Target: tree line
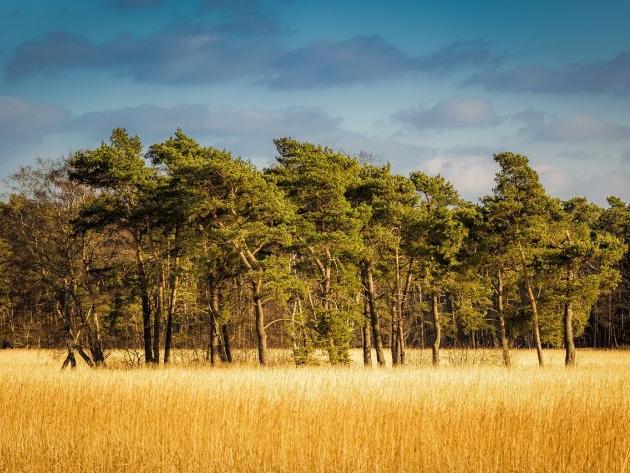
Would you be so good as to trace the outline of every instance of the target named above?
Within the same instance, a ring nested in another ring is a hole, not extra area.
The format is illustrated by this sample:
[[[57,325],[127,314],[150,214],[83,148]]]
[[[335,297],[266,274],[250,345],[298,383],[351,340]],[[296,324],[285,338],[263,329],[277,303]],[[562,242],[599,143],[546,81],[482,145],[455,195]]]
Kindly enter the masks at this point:
[[[431,347],[433,365],[440,364],[440,347],[500,348],[504,365],[510,366],[512,348],[534,347],[542,367],[547,347],[564,347],[566,365],[576,364],[575,346],[616,347],[630,342],[628,322],[630,269],[627,244],[630,237],[630,206],[617,197],[610,197],[605,209],[580,196],[565,201],[548,195],[526,156],[508,152],[493,155],[498,168],[492,193],[475,203],[464,200],[445,178],[415,171],[404,177],[367,155],[351,156],[329,148],[288,138],[275,139],[276,161],[264,170],[226,151],[202,145],[178,129],[168,140],[145,148],[138,137],[116,128],[108,141],[93,149],[79,151],[60,161],[22,168],[9,181],[11,191],[0,205],[0,342],[5,347],[64,347],[68,352],[63,366],[75,366],[79,355],[90,367],[105,364],[109,349],[136,347],[147,364],[170,363],[175,348],[202,348],[211,363],[231,363],[238,348],[256,347],[259,364],[268,364],[268,348],[288,348],[296,364],[310,364],[323,352],[331,364],[349,363],[349,349],[362,346],[365,365],[384,365],[388,349],[394,365],[405,365],[407,347]]]

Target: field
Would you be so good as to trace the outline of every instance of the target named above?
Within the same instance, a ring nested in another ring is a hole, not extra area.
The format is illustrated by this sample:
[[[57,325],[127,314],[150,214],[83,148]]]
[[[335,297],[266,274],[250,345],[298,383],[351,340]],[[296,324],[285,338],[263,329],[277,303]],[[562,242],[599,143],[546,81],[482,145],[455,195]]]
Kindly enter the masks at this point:
[[[229,368],[210,368],[194,361],[160,369],[125,369],[118,353],[120,369],[80,369],[60,371],[60,353],[45,351],[0,350],[0,471],[14,472],[213,471],[258,472],[392,471],[473,472],[617,472],[630,470],[630,351],[579,351],[578,368],[565,370],[561,351],[547,352],[550,367],[536,368],[534,352],[517,352],[515,367],[509,370],[494,365],[494,354],[444,353],[451,364],[435,369],[425,366],[425,353],[413,353],[414,366],[396,369],[365,369],[357,364],[348,368],[315,367],[298,369],[282,363],[281,353],[274,367],[260,369],[246,361]]]

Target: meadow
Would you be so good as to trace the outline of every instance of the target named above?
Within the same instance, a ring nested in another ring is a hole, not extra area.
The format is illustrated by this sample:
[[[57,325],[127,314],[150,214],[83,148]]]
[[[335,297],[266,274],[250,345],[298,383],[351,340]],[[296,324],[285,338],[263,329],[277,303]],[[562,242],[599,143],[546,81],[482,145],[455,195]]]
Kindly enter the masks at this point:
[[[461,472],[618,472],[630,470],[630,352],[580,350],[577,367],[565,369],[561,351],[547,351],[548,367],[538,369],[534,351],[517,351],[513,369],[502,368],[495,353],[446,351],[444,367],[430,368],[427,352],[410,351],[410,365],[403,368],[365,369],[359,364],[360,352],[353,353],[357,361],[351,367],[335,368],[327,366],[296,368],[287,363],[285,353],[274,351],[272,367],[260,368],[244,353],[236,366],[212,368],[183,351],[170,367],[129,369],[122,352],[113,354],[105,369],[60,370],[61,352],[38,350],[1,350],[0,355],[0,471],[13,472],[233,471],[238,472],[400,472],[404,471]]]

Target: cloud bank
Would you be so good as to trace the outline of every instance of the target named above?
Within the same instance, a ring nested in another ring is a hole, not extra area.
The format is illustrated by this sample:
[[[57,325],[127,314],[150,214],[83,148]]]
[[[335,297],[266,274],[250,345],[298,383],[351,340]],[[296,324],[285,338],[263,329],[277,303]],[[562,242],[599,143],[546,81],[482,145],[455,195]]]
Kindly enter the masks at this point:
[[[472,127],[481,127],[497,125],[500,121],[491,103],[483,99],[469,98],[462,98],[439,102],[430,108],[421,106],[400,111],[394,115],[393,119],[417,130],[434,129],[450,129]]]

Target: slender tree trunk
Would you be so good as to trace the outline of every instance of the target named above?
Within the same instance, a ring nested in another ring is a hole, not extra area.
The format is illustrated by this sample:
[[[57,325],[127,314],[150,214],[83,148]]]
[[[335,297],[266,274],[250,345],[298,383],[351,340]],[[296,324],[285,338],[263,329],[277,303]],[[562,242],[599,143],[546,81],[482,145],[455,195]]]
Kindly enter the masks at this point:
[[[441,326],[439,314],[438,297],[436,293],[433,293],[431,297],[431,305],[434,328],[434,336],[432,344],[432,360],[433,366],[438,366],[440,363],[440,356],[439,352],[441,343]]]
[[[410,262],[408,273],[406,279],[404,288],[401,293],[399,307],[399,317],[397,329],[398,330],[399,350],[399,356],[400,364],[404,366],[406,359],[406,346],[404,332],[404,319],[403,314],[407,306],[407,302],[413,276],[412,271],[412,262]]]
[[[94,363],[97,365],[101,365],[105,363],[105,359],[102,339],[101,332],[100,323],[97,312],[93,307],[92,314],[92,318],[94,327],[93,332],[93,340],[90,345],[90,349]]]
[[[213,286],[210,291],[211,329],[212,338],[211,351],[215,356],[211,360],[213,364],[216,360],[217,354],[221,362],[228,362],[223,334],[220,322],[222,320],[220,294],[218,287]]]
[[[511,366],[511,360],[509,348],[509,342],[507,336],[504,308],[504,289],[502,272],[499,270],[497,273],[497,305],[496,309],[498,318],[499,332],[504,365],[507,367]]]
[[[230,339],[229,326],[227,323],[221,325],[222,332],[223,344],[226,360],[228,363],[232,363],[233,359],[231,349]]]
[[[573,311],[572,302],[570,296],[570,292],[569,290],[564,304],[563,325],[563,329],[565,353],[565,367],[574,366],[576,363],[576,355],[573,328]],[[570,286],[574,278],[574,272],[570,265],[567,276],[567,281]],[[572,245],[573,243],[570,231],[567,228],[566,235],[568,242]],[[609,294],[609,305],[612,297]]]
[[[362,325],[362,338],[363,360],[364,366],[372,366],[371,349],[370,325],[369,312],[367,305],[367,300],[364,303],[364,319]]]
[[[534,294],[533,287],[531,279],[527,273],[526,261],[525,254],[521,246],[519,244],[519,249],[521,261],[523,275],[525,279],[527,293],[532,313],[532,324],[534,340],[539,364],[540,368],[544,366],[544,359],[540,333],[539,324],[539,316],[536,298]]]
[[[77,364],[72,343],[68,343],[67,346],[67,355],[62,365],[61,370],[65,369],[69,364],[72,369],[75,369]]]
[[[209,339],[210,361],[213,366],[217,361],[218,356],[220,359],[219,346],[219,329],[218,320],[220,315],[219,311],[218,294],[215,286],[211,284],[209,291]]]
[[[178,274],[179,266],[179,257],[176,256],[173,276],[171,278],[171,283],[169,301],[167,316],[164,349],[164,363],[168,363],[170,360],[170,355],[172,344],[173,320],[177,295],[179,278]]]
[[[365,284],[372,334],[372,342],[376,352],[377,363],[380,367],[385,365],[385,360],[378,311],[376,305],[376,295],[372,271],[370,265],[366,263],[364,269],[364,286]]]
[[[160,363],[160,350],[161,328],[164,307],[165,277],[165,271],[162,262],[160,265],[160,273],[158,283],[158,292],[156,300],[156,309],[154,312],[153,337],[153,363],[158,364]]]
[[[539,365],[540,367],[544,367],[544,361],[543,352],[540,334],[539,323],[539,317],[536,298],[535,297],[530,279],[526,277],[526,287],[529,300],[532,312],[532,321],[533,333]]]
[[[258,278],[252,281],[252,297],[254,305],[256,334],[257,335],[258,359],[260,364],[265,365],[267,361],[267,339],[265,327],[265,319],[264,308],[262,298],[262,279]],[[260,266],[254,255],[248,249],[237,246],[240,258],[244,265],[250,272],[256,269]]]
[[[81,357],[89,367],[94,367],[95,365],[92,359],[83,349],[80,345],[76,346],[77,351]]]
[[[136,232],[134,234],[136,259],[142,308],[143,324],[143,335],[144,345],[145,363],[149,363],[153,361],[152,341],[151,316],[151,308],[145,269],[140,246],[140,239]]]
[[[392,319],[390,326],[390,350],[392,361],[392,366],[398,365],[399,361],[399,350],[398,335],[396,310],[394,306],[391,311]]]
[[[211,314],[209,324],[209,358],[211,365],[215,365],[217,361],[218,355],[218,335],[216,331],[216,326],[214,322],[214,316]]]
[[[565,366],[574,366],[576,363],[576,353],[574,341],[573,326],[573,312],[571,300],[566,300],[564,306],[563,329],[564,334],[565,356]]]
[[[400,258],[399,249],[397,246],[395,250],[394,267],[395,271],[393,308],[392,327],[392,363],[394,366],[402,363],[402,339],[401,335],[402,331],[402,286],[400,270]]]
[[[264,366],[267,362],[267,338],[265,328],[265,317],[261,294],[262,288],[262,281],[259,279],[252,283],[254,307],[255,309],[255,316],[256,330],[258,349],[258,359],[260,364]]]
[[[216,331],[219,337],[218,339],[219,345],[218,343],[219,356],[222,363],[228,363],[228,358],[226,348],[226,344],[224,334],[224,329],[225,325],[219,322],[223,322],[222,309],[222,301],[220,292],[217,292],[217,296],[215,300],[217,318],[216,319],[217,324]]]

